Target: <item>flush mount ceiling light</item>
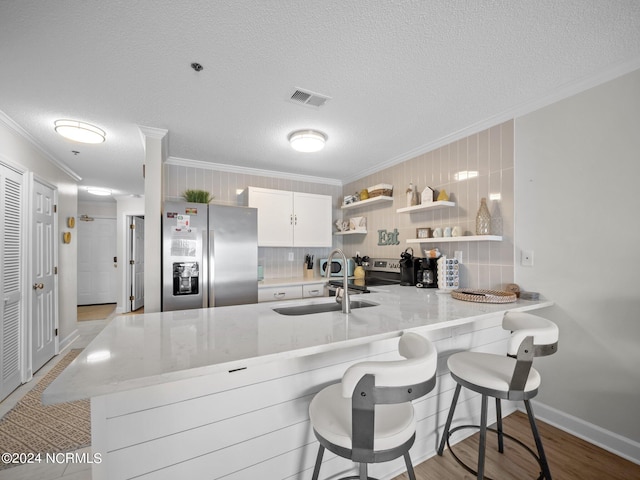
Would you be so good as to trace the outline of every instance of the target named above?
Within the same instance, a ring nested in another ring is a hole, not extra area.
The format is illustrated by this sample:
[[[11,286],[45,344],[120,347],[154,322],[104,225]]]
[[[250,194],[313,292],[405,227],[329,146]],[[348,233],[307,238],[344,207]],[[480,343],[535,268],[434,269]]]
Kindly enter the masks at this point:
[[[72,120],[56,120],[54,123],[56,132],[66,138],[73,141],[83,143],[96,144],[104,142],[107,134],[101,129],[93,125],[78,121]]]
[[[288,139],[293,149],[300,152],[316,152],[322,150],[324,147],[327,139],[327,135],[321,132],[313,130],[298,130],[300,131],[295,131],[288,135]]]
[[[101,196],[108,196],[112,194],[112,191],[108,189],[101,188],[95,187],[87,187],[87,192],[94,195]]]

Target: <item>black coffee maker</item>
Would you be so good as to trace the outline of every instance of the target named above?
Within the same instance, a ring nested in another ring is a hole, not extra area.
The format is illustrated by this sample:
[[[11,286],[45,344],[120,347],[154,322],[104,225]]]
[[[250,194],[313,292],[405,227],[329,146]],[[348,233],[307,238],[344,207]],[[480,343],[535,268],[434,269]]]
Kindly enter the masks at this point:
[[[422,259],[413,256],[413,249],[409,247],[401,254],[400,265],[400,286],[415,286],[420,265]]]
[[[421,288],[437,288],[438,283],[437,280],[437,259],[431,258],[421,258],[417,270],[415,286]]]

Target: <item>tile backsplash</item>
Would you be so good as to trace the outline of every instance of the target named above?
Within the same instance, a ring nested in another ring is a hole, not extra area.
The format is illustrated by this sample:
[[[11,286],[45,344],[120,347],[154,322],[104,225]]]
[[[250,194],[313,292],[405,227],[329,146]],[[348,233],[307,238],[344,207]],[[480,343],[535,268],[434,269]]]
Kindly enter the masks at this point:
[[[438,248],[444,255],[453,256],[456,251],[462,251],[461,285],[470,288],[502,288],[514,279],[514,248],[513,244],[514,220],[514,123],[509,121],[365,177],[344,186],[343,194],[348,195],[382,182],[394,185],[393,202],[340,211],[338,218],[367,217],[368,234],[364,236],[358,235],[344,236],[343,247],[348,255],[360,254],[378,257],[400,258],[400,253],[412,246],[415,256],[424,256],[422,248]],[[406,239],[415,238],[417,227],[461,227],[465,235],[475,235],[475,220],[482,196],[486,198],[493,222],[494,234],[502,234],[502,242],[470,242],[431,244],[406,244]],[[427,185],[438,192],[445,189],[455,207],[400,214],[396,210],[407,206],[406,190],[411,181],[420,193]],[[381,228],[390,231],[398,230],[400,244],[393,246],[378,246],[378,232]],[[477,172],[477,176],[463,179],[463,172]],[[488,200],[499,196],[499,200]]]

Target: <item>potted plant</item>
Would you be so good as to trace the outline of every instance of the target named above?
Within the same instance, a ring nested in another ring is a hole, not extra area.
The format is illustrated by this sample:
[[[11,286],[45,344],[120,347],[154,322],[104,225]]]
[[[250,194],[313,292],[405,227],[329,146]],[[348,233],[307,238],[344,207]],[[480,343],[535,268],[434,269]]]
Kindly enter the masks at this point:
[[[196,203],[203,203],[208,204],[213,200],[213,196],[211,196],[209,192],[203,190],[193,189],[187,189],[183,194],[183,196],[187,202]]]

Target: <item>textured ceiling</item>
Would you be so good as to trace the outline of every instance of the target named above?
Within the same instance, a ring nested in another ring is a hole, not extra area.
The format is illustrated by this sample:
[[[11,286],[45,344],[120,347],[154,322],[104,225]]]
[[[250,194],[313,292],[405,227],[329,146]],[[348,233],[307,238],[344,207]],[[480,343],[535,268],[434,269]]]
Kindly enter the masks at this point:
[[[517,1],[323,1],[100,0],[1,0],[0,5],[0,110],[26,131],[48,153],[83,178],[79,184],[111,187],[118,193],[142,193],[143,150],[138,125],[168,129],[170,157],[342,180],[352,179],[429,147],[447,136],[482,123],[608,71],[640,66],[640,3],[636,1],[569,0]],[[107,143],[89,146],[69,143],[53,132],[54,119],[71,118],[91,122],[107,131]],[[326,148],[317,154],[294,153],[285,140],[291,130],[317,128],[330,136]],[[297,87],[332,97],[319,109],[298,105],[287,100]],[[205,67],[200,73],[189,67],[195,60]]]

